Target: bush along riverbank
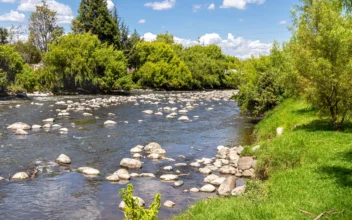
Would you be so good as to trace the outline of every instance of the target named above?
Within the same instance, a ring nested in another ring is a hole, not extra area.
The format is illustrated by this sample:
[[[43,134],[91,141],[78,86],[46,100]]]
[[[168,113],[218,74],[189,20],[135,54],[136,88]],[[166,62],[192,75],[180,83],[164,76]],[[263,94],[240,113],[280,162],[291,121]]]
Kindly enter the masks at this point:
[[[257,156],[256,171],[257,179],[246,181],[246,193],[238,197],[218,198],[201,201],[174,219],[182,219],[317,219],[327,217],[331,219],[352,219],[352,213],[352,163],[352,124],[346,125],[345,130],[339,132],[332,130],[331,121],[318,117],[318,111],[302,100],[288,99],[273,110],[267,113],[266,117],[256,126],[255,134],[258,139],[258,143],[252,146],[245,147],[242,156]],[[277,137],[277,127],[283,128],[283,133]]]

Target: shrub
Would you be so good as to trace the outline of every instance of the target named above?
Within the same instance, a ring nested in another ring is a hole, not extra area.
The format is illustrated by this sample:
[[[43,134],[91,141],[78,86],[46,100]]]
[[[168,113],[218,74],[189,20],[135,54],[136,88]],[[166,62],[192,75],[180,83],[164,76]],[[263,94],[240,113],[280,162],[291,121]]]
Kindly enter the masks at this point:
[[[148,210],[143,207],[138,206],[138,198],[134,198],[133,195],[133,186],[132,184],[128,184],[126,189],[122,188],[119,193],[119,195],[121,195],[126,206],[125,207],[124,212],[126,219],[131,220],[154,220],[159,219],[157,215],[161,207],[161,203],[160,202],[161,198],[160,194],[156,194],[154,200],[150,206]]]

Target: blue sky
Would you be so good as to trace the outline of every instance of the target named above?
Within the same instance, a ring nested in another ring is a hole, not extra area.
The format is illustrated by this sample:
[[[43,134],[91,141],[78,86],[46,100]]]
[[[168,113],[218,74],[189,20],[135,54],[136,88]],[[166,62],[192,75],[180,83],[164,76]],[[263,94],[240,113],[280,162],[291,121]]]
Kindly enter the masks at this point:
[[[131,30],[136,29],[147,40],[153,40],[156,34],[167,31],[175,36],[176,41],[186,46],[196,44],[199,38],[202,44],[206,44],[215,43],[222,47],[225,53],[245,58],[252,54],[256,55],[261,54],[266,54],[269,50],[273,41],[277,40],[281,42],[289,40],[291,33],[286,29],[291,22],[291,17],[290,10],[294,4],[299,3],[299,0],[112,0],[108,0],[109,7],[116,5],[120,16],[124,19],[129,26]],[[36,4],[40,4],[41,0],[0,0],[0,27],[9,27],[11,24],[16,25],[26,25],[30,12],[34,10]],[[77,13],[80,1],[78,0],[46,0],[52,10],[57,10],[60,25],[64,26],[66,31],[70,31],[70,21]]]

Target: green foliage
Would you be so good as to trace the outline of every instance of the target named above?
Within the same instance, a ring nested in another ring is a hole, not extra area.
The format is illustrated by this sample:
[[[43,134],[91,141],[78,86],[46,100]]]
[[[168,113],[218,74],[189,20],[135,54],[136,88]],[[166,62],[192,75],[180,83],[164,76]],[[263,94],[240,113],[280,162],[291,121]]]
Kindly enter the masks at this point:
[[[29,42],[34,45],[42,52],[48,51],[48,45],[62,35],[63,35],[63,28],[58,26],[57,23],[56,12],[50,10],[48,5],[43,0],[41,6],[36,6],[36,11],[31,14],[28,26],[29,32]]]
[[[221,48],[215,45],[204,46],[198,45],[197,45],[183,49],[180,53],[180,57],[186,64],[192,74],[193,83],[192,88],[217,88],[223,86],[223,79],[225,79],[225,72],[233,67],[235,58],[232,60],[228,61],[226,56],[222,54]],[[227,84],[230,85],[230,83]]]
[[[0,28],[0,45],[5,44],[9,43],[8,42],[8,40],[9,34],[7,28]]]
[[[19,53],[24,61],[29,64],[36,64],[40,62],[41,60],[41,54],[38,48],[29,42],[22,43],[24,42],[20,41],[17,41],[19,42],[14,43],[15,50]]]
[[[25,64],[21,73],[16,75],[15,85],[27,91],[28,92],[33,92],[34,90],[38,85],[38,77],[28,64]]]
[[[142,42],[137,44],[136,48],[139,52],[140,61],[142,66],[134,75],[134,81],[137,81],[139,85],[143,86],[159,88],[172,89],[190,89],[192,86],[192,77],[191,73],[188,68],[185,64],[177,55],[173,50],[171,45],[161,42]]]
[[[272,109],[276,106],[286,97],[294,95],[294,92],[296,77],[289,58],[289,52],[285,47],[282,51],[275,41],[270,56],[261,56],[257,58],[252,57],[251,59],[244,61],[242,72],[237,73],[234,78],[240,82],[239,93],[235,98],[238,102],[239,106],[241,107],[242,113],[254,116],[261,116],[267,111]]]
[[[4,91],[3,90],[7,87],[6,86],[15,82],[16,75],[22,72],[24,63],[22,59],[19,54],[15,51],[13,46],[7,45],[0,45],[0,59],[1,81],[0,90]]]
[[[167,31],[165,34],[158,34],[156,38],[156,42],[160,42],[172,45],[173,43],[174,45],[174,35],[170,34],[169,35]]]
[[[161,207],[161,198],[160,194],[156,194],[154,200],[150,206],[149,209],[145,209],[145,208],[138,205],[138,198],[134,197],[133,194],[133,186],[132,184],[128,184],[126,189],[122,188],[119,193],[122,197],[125,204],[124,214],[125,214],[126,219],[131,220],[157,220],[158,216],[157,215]]]
[[[91,91],[99,89],[106,90],[119,89],[118,79],[126,75],[126,63],[127,63],[122,51],[115,50],[112,45],[102,44],[96,35],[86,34],[69,34],[60,38],[58,41],[50,45],[50,51],[44,55],[44,59],[45,67],[41,74],[43,79],[49,88],[56,89],[75,90],[79,88],[82,89],[86,89]]]
[[[107,2],[104,0],[96,0],[92,1],[88,0],[81,0],[77,18],[72,21],[72,30],[76,33],[87,33],[89,32],[93,34],[98,36],[99,40],[103,43],[107,43],[110,45],[114,45],[119,49],[120,34],[118,29],[117,16],[117,12],[116,14],[115,21],[113,15],[109,11],[107,7]]]
[[[292,47],[296,67],[300,75],[300,80],[301,90],[305,97],[312,103],[319,108],[321,114],[324,116],[330,115],[333,123],[336,130],[340,130],[347,119],[352,116],[352,64],[350,58],[352,55],[352,17],[350,13],[346,13],[335,1],[329,0],[318,0],[311,2],[305,2],[301,8],[298,8],[300,17],[296,17],[296,31],[293,32]]]

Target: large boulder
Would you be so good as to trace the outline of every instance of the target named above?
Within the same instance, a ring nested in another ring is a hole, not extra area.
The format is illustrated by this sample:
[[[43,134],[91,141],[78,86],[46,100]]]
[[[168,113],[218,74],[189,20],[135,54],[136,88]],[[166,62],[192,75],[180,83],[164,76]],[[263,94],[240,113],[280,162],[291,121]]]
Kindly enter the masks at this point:
[[[70,158],[66,155],[65,154],[61,154],[56,160],[56,162],[63,164],[70,164],[71,162]]]
[[[25,172],[18,172],[20,173],[15,173],[17,174],[13,175],[12,179],[17,180],[24,180],[29,179],[29,175]]]
[[[235,188],[236,184],[236,178],[234,176],[231,176],[227,177],[225,181],[221,184],[217,191],[220,196],[229,196],[234,188]]]
[[[243,157],[239,159],[238,164],[238,168],[241,170],[246,170],[251,168],[254,160],[253,159],[252,157]]]
[[[7,129],[16,130],[20,129],[25,130],[29,130],[31,129],[31,125],[30,127],[29,125],[22,122],[17,122],[7,127]]]
[[[138,160],[135,159],[125,158],[120,162],[120,166],[132,169],[134,169],[138,168],[138,169],[142,167],[142,162]]]

